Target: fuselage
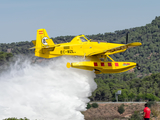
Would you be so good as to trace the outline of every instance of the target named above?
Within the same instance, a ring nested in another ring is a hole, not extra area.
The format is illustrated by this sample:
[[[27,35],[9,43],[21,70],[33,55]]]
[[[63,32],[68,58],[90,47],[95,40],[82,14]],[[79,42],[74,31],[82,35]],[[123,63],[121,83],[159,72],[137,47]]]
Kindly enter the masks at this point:
[[[92,42],[92,41],[87,39],[84,35],[79,35],[81,36],[76,36],[71,42],[65,43],[57,44],[58,47],[55,47],[52,51],[48,51],[48,56],[46,53],[46,57],[47,59],[49,54],[49,58],[51,58],[55,56],[55,57],[58,56],[66,55],[77,56],[88,56],[92,53],[105,50],[113,48],[124,45],[124,44],[109,43],[105,42]],[[84,41],[82,40],[85,39]]]

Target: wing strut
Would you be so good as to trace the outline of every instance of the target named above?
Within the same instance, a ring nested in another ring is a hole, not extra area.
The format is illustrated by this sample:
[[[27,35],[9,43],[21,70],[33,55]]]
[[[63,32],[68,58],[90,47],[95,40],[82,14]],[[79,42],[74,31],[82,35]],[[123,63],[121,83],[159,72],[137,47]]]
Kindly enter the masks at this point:
[[[113,63],[114,61],[108,54],[107,57],[111,60],[112,60]]]

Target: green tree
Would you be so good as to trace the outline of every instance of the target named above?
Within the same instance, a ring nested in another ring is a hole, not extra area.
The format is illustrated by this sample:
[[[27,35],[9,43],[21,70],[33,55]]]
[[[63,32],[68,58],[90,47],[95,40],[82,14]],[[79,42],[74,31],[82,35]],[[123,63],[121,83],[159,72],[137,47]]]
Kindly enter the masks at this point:
[[[134,97],[135,99],[135,94],[133,93],[129,93],[129,95],[128,96],[131,101],[133,101]]]

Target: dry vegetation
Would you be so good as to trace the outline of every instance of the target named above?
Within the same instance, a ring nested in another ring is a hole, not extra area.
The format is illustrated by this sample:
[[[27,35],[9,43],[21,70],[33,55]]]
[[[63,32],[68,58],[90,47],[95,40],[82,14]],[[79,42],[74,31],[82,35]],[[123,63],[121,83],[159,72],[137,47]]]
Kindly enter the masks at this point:
[[[151,111],[154,118],[150,119],[153,120],[160,120],[160,105],[159,104],[155,104],[151,106]]]
[[[121,103],[115,104],[111,103],[113,104],[99,104],[99,107],[97,108],[93,108],[86,110],[88,111],[83,112],[84,116],[85,116],[85,120],[126,120],[135,112],[133,111],[138,111],[142,113],[144,108],[144,104],[132,103],[126,103],[124,104],[124,108],[125,110],[123,114],[121,114],[117,111],[119,106],[121,105]]]

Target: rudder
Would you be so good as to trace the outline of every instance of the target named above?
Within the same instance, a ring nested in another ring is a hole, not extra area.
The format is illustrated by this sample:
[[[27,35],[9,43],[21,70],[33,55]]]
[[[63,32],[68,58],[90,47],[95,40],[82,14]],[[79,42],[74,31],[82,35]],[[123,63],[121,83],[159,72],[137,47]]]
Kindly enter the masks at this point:
[[[53,39],[50,39],[45,29],[38,29],[37,32],[36,41],[32,41],[32,42],[35,46],[35,56],[47,58],[51,58],[49,56],[49,50],[48,49],[52,47],[53,48],[55,44],[54,43],[52,40]]]

